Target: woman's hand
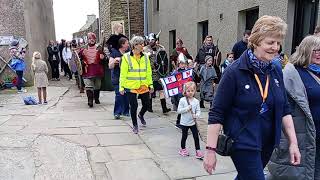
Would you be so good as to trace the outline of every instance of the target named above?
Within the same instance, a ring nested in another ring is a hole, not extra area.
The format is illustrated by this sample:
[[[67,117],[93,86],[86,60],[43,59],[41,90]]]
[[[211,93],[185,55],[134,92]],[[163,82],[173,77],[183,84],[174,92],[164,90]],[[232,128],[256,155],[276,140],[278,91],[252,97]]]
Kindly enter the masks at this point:
[[[217,160],[216,159],[216,153],[213,151],[206,151],[203,164],[204,169],[211,175],[212,173],[212,171],[214,171],[216,167]]]
[[[125,93],[125,91],[123,90],[119,92],[121,93],[119,94],[124,95]]]
[[[292,143],[292,144],[289,145],[290,160],[292,165],[299,165],[301,161],[301,155],[297,144]]]

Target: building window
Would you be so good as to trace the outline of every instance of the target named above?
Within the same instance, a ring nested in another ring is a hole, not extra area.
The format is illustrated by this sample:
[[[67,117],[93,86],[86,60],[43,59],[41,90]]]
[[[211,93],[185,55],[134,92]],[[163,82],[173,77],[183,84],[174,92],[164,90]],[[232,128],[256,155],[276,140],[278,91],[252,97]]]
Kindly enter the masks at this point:
[[[253,27],[255,23],[259,17],[259,7],[255,7],[241,11],[239,11],[238,16],[238,29],[237,38],[239,41],[242,37],[245,30],[251,30]]]
[[[174,49],[176,48],[176,30],[172,30],[170,31],[169,32],[169,50],[170,52]]]
[[[303,39],[303,38],[309,34],[313,34],[316,26],[317,18],[318,14],[319,0],[295,0],[294,22],[293,33],[292,49],[292,53],[294,52],[296,48],[300,43]]]
[[[198,24],[198,38],[197,36],[198,42],[197,40],[198,44],[198,48],[202,45],[204,40],[205,40],[205,38],[208,34],[208,20],[200,22]]]
[[[159,11],[160,7],[160,6],[159,2],[160,4],[159,0],[153,0],[154,7],[154,11]]]

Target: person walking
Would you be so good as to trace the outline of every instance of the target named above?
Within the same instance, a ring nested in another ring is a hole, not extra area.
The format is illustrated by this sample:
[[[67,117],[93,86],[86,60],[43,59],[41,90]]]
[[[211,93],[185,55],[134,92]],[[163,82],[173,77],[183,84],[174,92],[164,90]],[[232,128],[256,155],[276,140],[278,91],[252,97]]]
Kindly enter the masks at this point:
[[[126,116],[130,116],[129,110],[129,103],[128,98],[125,93],[125,95],[121,95],[119,91],[119,86],[120,70],[121,58],[124,53],[128,50],[129,46],[129,42],[127,38],[123,37],[119,39],[119,50],[115,49],[112,49],[109,60],[109,67],[111,70],[112,85],[113,85],[115,92],[114,116],[115,119],[120,119],[121,114],[122,115]]]
[[[244,51],[248,49],[248,38],[250,37],[251,33],[251,31],[249,30],[245,30],[243,34],[243,36],[241,40],[234,44],[234,47],[233,45],[232,51],[234,55],[234,60],[236,60],[241,56]]]
[[[320,180],[320,93],[320,36],[311,35],[304,38],[293,55],[289,59],[289,63],[287,63],[283,71],[285,88],[286,88],[294,122],[298,140],[299,147],[301,154],[301,162],[299,166],[292,166],[290,163],[290,150],[287,145],[289,143],[283,134],[281,137],[281,142],[278,148],[274,152],[268,165],[268,168],[271,175],[268,179],[273,180],[280,180],[284,179],[297,180]]]
[[[32,65],[31,66],[34,73],[34,85],[37,89],[38,93],[38,104],[47,104],[47,95],[48,77],[47,79],[48,68],[46,62],[41,59],[41,55],[40,52],[37,51],[33,53],[32,61]],[[43,98],[43,102],[42,100]]]
[[[137,120],[137,111],[138,105],[137,98],[137,94],[139,94],[142,102],[142,107],[138,115],[139,118],[143,126],[146,126],[146,122],[144,118],[144,114],[145,114],[148,108],[149,104],[150,93],[153,93],[152,72],[149,57],[145,54],[143,52],[144,41],[143,37],[139,36],[134,36],[130,41],[131,46],[132,50],[130,52],[123,54],[121,62],[120,71],[119,90],[121,95],[126,94],[129,100],[130,108],[130,113],[132,121],[133,127],[133,131],[136,135],[139,131]]]
[[[189,152],[186,148],[186,142],[188,135],[188,130],[191,129],[194,140],[196,152],[196,158],[199,159],[203,158],[203,154],[200,149],[199,137],[199,133],[196,122],[199,118],[201,112],[199,102],[194,96],[196,92],[196,84],[192,81],[188,82],[184,85],[183,94],[185,96],[180,99],[177,111],[178,114],[181,114],[180,126],[182,131],[181,145],[181,149],[179,150],[179,154],[182,156],[189,156]]]
[[[101,79],[104,74],[104,68],[102,64],[102,62],[105,58],[103,54],[97,49],[96,42],[96,36],[93,32],[89,32],[87,36],[88,36],[88,45],[82,49],[79,53],[79,56],[83,63],[83,74],[82,74],[88,100],[88,105],[91,109],[93,106],[93,100],[94,100],[96,104],[100,104],[99,96],[100,98]]]
[[[238,173],[236,180],[265,180],[264,172],[264,168],[267,164],[275,147],[279,146],[282,128],[289,141],[288,145],[290,154],[290,164],[299,166],[301,158],[299,150],[295,131],[282,76],[282,70],[274,65],[271,61],[278,53],[279,47],[285,36],[287,25],[281,18],[273,16],[262,16],[256,22],[254,26],[248,43],[250,48],[243,53],[241,57],[226,69],[219,84],[208,119],[208,135],[206,149],[207,149],[203,165],[206,171],[210,174],[215,170],[217,162],[216,157],[216,151],[221,154],[230,156]],[[219,136],[229,138],[227,151],[221,151],[225,146],[216,146],[227,142],[222,138],[218,138],[220,130],[223,125],[223,135]]]

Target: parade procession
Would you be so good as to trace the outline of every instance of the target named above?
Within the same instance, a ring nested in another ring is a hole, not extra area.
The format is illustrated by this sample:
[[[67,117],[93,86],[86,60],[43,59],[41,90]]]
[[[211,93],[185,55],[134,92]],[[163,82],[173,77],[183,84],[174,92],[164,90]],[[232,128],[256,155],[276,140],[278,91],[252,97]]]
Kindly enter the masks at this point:
[[[0,33],[0,180],[216,180],[320,180],[320,25],[319,0],[255,0],[233,1],[205,0],[111,0],[40,0],[1,0]]]

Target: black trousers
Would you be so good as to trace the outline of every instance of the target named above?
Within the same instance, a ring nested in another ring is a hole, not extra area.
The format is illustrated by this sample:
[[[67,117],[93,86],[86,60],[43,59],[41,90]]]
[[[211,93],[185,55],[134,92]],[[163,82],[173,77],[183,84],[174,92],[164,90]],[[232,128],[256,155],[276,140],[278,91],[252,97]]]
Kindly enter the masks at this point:
[[[130,110],[131,117],[133,126],[137,126],[137,111],[138,105],[137,98],[137,94],[129,92],[126,92],[129,100]],[[142,106],[142,107],[139,113],[141,117],[142,116],[143,117],[146,112],[149,105],[149,98],[150,100],[149,92],[145,93],[140,95]]]
[[[196,125],[190,126],[185,126],[181,125],[182,132],[181,147],[183,149],[185,149],[186,145],[186,141],[188,136],[188,132],[189,128],[191,129],[192,133],[194,139],[195,147],[196,150],[200,150],[200,146],[199,139],[198,130]]]
[[[59,78],[60,75],[59,70],[59,61],[55,61],[57,60],[53,61],[49,61],[51,68],[52,74],[52,78],[60,79]]]

